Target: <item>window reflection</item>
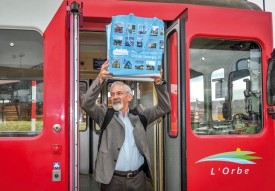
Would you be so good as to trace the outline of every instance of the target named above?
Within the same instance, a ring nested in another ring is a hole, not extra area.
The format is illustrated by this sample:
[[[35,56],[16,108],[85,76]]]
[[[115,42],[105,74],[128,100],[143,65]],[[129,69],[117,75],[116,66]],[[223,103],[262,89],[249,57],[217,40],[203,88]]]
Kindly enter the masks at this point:
[[[262,129],[262,96],[261,55],[260,48],[256,43],[248,41],[238,41],[222,39],[215,39],[197,38],[192,41],[190,49],[190,100],[191,122],[191,127],[194,133],[201,135],[248,134],[258,134]]]
[[[0,29],[0,45],[1,43],[0,52],[0,136],[33,136],[39,134],[43,127],[43,38],[38,32],[29,30],[16,30]]]

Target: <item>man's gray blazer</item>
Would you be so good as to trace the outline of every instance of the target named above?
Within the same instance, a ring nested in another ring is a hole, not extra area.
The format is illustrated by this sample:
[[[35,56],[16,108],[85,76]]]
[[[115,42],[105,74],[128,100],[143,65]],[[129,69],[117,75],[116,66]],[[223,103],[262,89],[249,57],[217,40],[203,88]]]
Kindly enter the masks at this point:
[[[122,123],[118,116],[116,111],[113,117],[103,133],[100,148],[98,152],[95,167],[95,179],[99,182],[105,184],[109,184],[112,178],[115,169],[116,163],[120,150],[124,141],[125,134],[123,121]],[[99,84],[99,78],[96,78],[88,90],[86,94],[82,103],[82,106],[85,111],[95,122],[101,126],[104,120],[104,117],[107,111],[107,106],[103,103],[100,107],[95,103],[98,97],[105,84]],[[139,113],[145,116],[149,124],[157,119],[161,117],[170,111],[170,101],[169,96],[166,85],[155,85],[156,91],[157,92],[158,104],[150,108],[146,108],[141,105],[137,106],[136,110],[137,109]],[[134,128],[133,132],[136,145],[140,152],[146,159],[151,173],[152,175],[150,158],[145,129],[144,128],[140,120],[138,115],[129,114],[129,118]]]

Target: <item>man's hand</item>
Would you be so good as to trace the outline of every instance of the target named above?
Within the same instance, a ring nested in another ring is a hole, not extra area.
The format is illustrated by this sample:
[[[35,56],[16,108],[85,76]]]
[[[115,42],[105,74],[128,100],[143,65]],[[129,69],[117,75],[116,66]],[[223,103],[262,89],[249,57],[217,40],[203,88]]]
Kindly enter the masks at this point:
[[[156,76],[150,77],[154,79],[155,84],[159,85],[162,84],[162,80],[163,82],[162,78],[163,74],[163,70],[161,68],[160,75],[161,76]]]
[[[109,75],[108,69],[107,71],[109,65],[109,61],[107,60],[101,67],[100,71],[98,75],[100,82],[100,84],[104,83],[105,79],[107,78],[111,78],[113,77],[110,73]]]

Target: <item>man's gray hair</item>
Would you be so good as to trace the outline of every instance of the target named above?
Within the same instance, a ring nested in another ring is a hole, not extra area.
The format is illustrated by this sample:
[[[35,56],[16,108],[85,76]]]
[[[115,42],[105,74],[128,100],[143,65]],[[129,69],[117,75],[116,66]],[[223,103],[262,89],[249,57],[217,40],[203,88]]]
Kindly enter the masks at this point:
[[[110,88],[111,89],[115,86],[124,86],[127,94],[133,95],[132,91],[129,85],[126,84],[120,81],[117,81],[113,82]]]

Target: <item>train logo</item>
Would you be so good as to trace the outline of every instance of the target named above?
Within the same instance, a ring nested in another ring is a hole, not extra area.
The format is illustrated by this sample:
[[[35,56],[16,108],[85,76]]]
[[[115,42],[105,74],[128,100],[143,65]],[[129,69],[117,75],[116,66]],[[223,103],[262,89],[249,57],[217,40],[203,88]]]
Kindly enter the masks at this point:
[[[263,157],[255,156],[250,155],[255,153],[256,152],[248,151],[241,151],[240,147],[235,150],[237,151],[225,152],[209,156],[199,160],[196,163],[211,161],[222,161],[235,163],[240,164],[256,164],[253,160],[263,159],[261,158]]]

